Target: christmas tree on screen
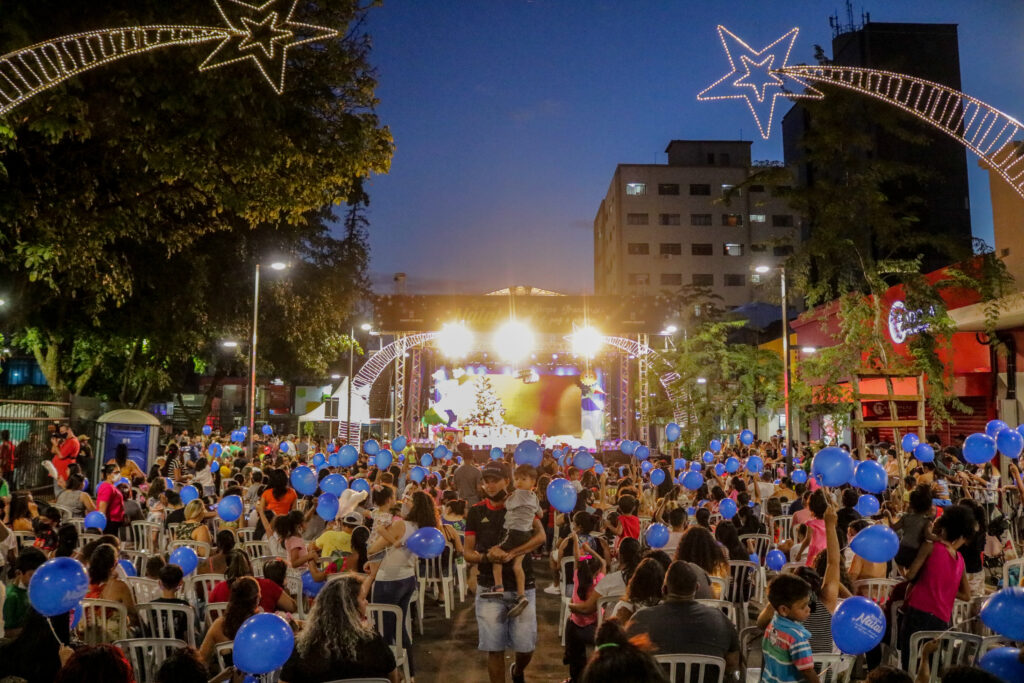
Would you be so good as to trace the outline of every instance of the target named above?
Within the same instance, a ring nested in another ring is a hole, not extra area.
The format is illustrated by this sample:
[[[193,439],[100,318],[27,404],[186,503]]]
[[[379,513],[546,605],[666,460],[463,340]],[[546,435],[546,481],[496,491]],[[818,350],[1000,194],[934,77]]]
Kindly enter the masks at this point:
[[[488,376],[483,375],[476,378],[476,405],[471,413],[464,421],[467,425],[474,425],[500,427],[504,425],[503,415],[505,411],[500,399],[495,392]]]

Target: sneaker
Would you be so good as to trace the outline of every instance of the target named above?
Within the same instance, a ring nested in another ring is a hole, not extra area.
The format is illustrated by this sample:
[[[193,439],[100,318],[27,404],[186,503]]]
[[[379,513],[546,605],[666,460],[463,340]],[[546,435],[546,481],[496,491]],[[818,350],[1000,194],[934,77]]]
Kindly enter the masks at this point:
[[[543,589],[543,593],[551,595],[559,595],[561,591],[558,585],[554,583]]]
[[[510,618],[514,618],[519,616],[529,605],[529,600],[524,596],[519,596],[516,602],[506,615]]]
[[[488,589],[484,589],[478,594],[482,597],[504,597],[504,590],[502,585],[498,585]]]
[[[509,671],[512,683],[525,683],[525,678],[523,674],[517,670],[516,663],[513,661],[510,666],[510,671]]]

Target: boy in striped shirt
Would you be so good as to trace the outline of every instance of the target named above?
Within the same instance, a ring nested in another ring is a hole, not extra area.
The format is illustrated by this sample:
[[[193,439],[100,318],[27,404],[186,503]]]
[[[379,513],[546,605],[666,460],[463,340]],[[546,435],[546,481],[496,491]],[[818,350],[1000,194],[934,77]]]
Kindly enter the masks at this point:
[[[774,609],[775,615],[766,630],[762,644],[763,656],[762,681],[769,683],[820,683],[814,668],[810,640],[811,634],[801,623],[810,615],[811,586],[801,578],[790,574],[782,574],[775,578],[769,586],[768,598]]]

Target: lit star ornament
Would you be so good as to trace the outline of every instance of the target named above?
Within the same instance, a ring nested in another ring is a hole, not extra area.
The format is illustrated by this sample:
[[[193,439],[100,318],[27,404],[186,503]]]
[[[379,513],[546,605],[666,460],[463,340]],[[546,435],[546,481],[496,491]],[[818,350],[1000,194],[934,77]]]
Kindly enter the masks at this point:
[[[769,139],[777,97],[819,99],[824,97],[823,93],[807,84],[804,80],[785,71],[788,58],[799,32],[799,28],[794,28],[760,50],[755,50],[726,28],[720,25],[717,30],[732,70],[720,79],[698,94],[697,99],[701,101],[732,99],[745,100],[764,139]],[[796,92],[792,86],[802,88],[803,92]]]
[[[338,32],[330,28],[292,21],[298,0],[270,0],[259,6],[236,0],[213,0],[230,32],[198,68],[203,71],[246,60],[252,60],[277,94],[281,94],[284,90],[287,55],[288,49],[303,44],[320,41],[337,36]]]

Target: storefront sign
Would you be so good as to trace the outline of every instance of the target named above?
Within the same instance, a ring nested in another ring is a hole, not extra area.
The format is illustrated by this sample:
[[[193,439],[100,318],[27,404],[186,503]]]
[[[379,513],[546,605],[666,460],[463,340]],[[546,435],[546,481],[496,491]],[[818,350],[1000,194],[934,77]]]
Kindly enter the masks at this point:
[[[924,320],[926,314],[922,308],[913,311],[906,309],[904,302],[895,300],[892,305],[888,319],[889,334],[894,343],[901,344],[910,336],[926,330],[929,326]],[[927,316],[935,316],[934,306],[930,306],[927,312]]]

